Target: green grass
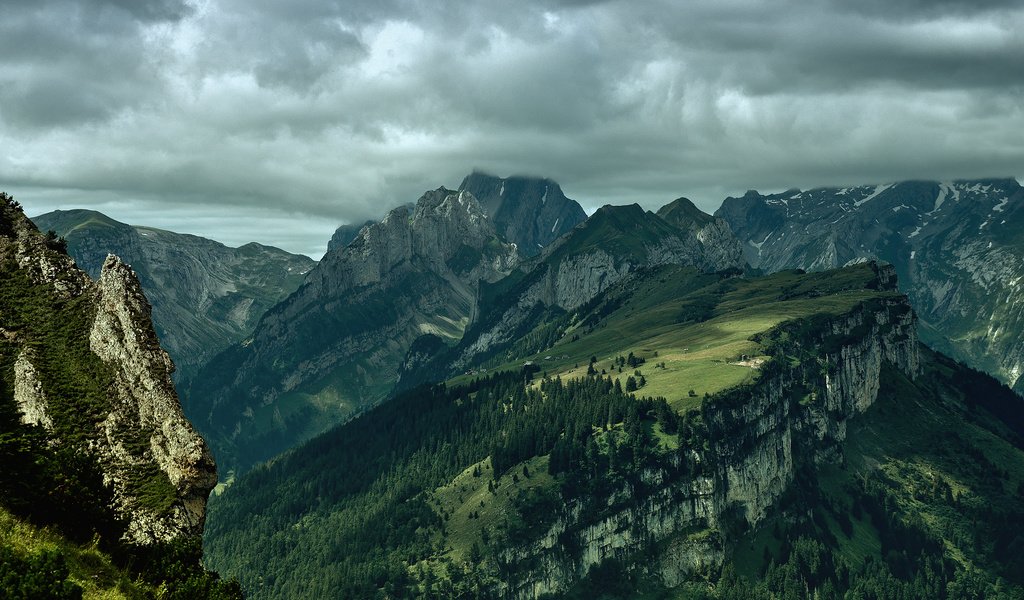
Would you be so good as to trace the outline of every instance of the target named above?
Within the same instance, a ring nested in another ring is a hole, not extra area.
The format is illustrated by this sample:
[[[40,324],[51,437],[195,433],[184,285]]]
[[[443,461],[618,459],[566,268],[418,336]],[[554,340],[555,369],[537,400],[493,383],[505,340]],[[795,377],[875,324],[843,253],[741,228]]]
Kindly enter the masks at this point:
[[[65,556],[70,573],[69,579],[83,588],[85,600],[120,600],[152,597],[157,591],[141,583],[133,581],[125,571],[115,566],[109,556],[97,548],[96,544],[74,544],[52,530],[38,528],[15,517],[0,507],[0,546],[11,548],[15,553],[24,556],[35,554],[45,550],[58,551]]]
[[[515,512],[512,502],[515,497],[531,488],[553,488],[558,484],[548,473],[548,456],[532,458],[518,465],[494,482],[495,494],[489,491],[488,482],[493,480],[493,473],[489,458],[467,468],[448,484],[434,491],[430,496],[430,502],[437,513],[449,515],[445,528],[444,542],[448,549],[447,556],[457,561],[465,562],[468,558],[472,545],[476,543],[483,547],[482,532],[485,528],[495,529],[501,525],[506,516]],[[523,476],[523,465],[529,469],[530,477]],[[474,477],[473,472],[478,467],[480,471],[479,476]],[[479,514],[479,518],[470,518],[470,513]]]
[[[865,264],[823,275],[786,272],[759,279],[721,279],[715,275],[702,275],[692,269],[675,267],[662,269],[637,282],[627,282],[607,293],[619,305],[591,328],[583,326],[589,313],[579,313],[577,322],[552,348],[493,366],[494,370],[515,369],[528,359],[550,375],[568,378],[585,377],[591,356],[598,358],[596,368],[622,380],[622,385],[634,369],[612,370],[613,359],[631,352],[648,360],[639,369],[648,382],[637,394],[665,398],[673,408],[683,411],[698,407],[705,395],[754,382],[760,373],[756,366],[736,364],[742,355],[764,359],[763,349],[752,338],[786,321],[817,315],[840,315],[871,299],[898,295],[892,292],[865,289],[876,274]],[[695,307],[703,321],[689,322],[688,307]],[[464,382],[471,378],[463,376],[452,379],[452,383]],[[600,305],[590,314],[601,314]]]

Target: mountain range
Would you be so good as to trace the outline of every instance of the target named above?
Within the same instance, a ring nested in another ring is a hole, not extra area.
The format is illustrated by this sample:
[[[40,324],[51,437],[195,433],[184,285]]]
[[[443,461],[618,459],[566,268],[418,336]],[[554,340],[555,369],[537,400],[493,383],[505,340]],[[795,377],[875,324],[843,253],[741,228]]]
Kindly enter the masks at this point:
[[[289,253],[273,247],[251,243],[235,249],[205,238],[148,227],[127,225],[92,210],[65,210],[48,213],[32,218],[41,231],[51,230],[66,240],[69,254],[75,259],[76,264],[94,279],[98,278],[107,256],[111,253],[133,267],[153,308],[153,320],[158,337],[177,367],[176,382],[186,381],[218,352],[249,335],[265,311],[282,300],[297,288],[316,263],[308,257]]]
[[[210,565],[241,577],[250,594],[261,599],[336,593],[344,597],[637,597],[758,597],[861,594],[884,588],[906,596],[1019,593],[1021,567],[1013,550],[1024,542],[1009,525],[1023,520],[1024,450],[1021,398],[987,376],[940,354],[917,339],[947,325],[918,321],[913,301],[898,288],[903,266],[877,263],[901,226],[882,221],[910,210],[908,200],[891,197],[919,184],[849,189],[850,204],[837,203],[831,221],[879,201],[872,216],[863,213],[830,231],[820,219],[796,224],[828,200],[816,190],[804,206],[797,197],[729,199],[713,217],[682,198],[651,214],[637,206],[609,206],[480,286],[460,337],[424,330],[409,345],[394,398],[240,478],[216,500],[206,538]],[[960,197],[1014,220],[1016,195],[992,201],[970,195],[1013,190],[960,182]],[[830,233],[840,240],[831,263],[812,261],[807,239]],[[904,232],[939,244],[948,234],[929,219]],[[786,271],[785,252],[805,260]]]
[[[1014,179],[940,182],[906,182],[883,185],[819,189],[764,195],[752,191],[740,198],[727,198],[717,212],[743,242],[745,258],[751,265],[766,272],[789,268],[822,270],[870,259],[881,259],[893,264],[921,322],[921,336],[928,344],[993,375],[1024,393],[1024,304],[1019,300],[1024,273],[1024,188]]]
[[[412,389],[241,478],[213,503],[206,543],[210,566],[239,576],[251,598],[349,597],[660,598],[840,597],[849,593],[960,597],[958,589],[984,597],[1021,592],[1020,529],[1009,525],[1024,520],[1024,424],[1020,397],[991,379],[919,344],[915,316],[891,266],[867,263],[817,274],[790,271],[755,279],[671,264],[638,270],[599,293],[553,343],[538,352],[507,353],[505,363]]]
[[[1024,598],[1024,399],[1004,384],[1022,385],[1019,285],[1023,194],[1016,180],[917,182],[729,197],[712,216],[682,197],[651,213],[636,205],[603,206],[589,217],[550,180],[476,173],[454,190],[440,187],[374,221],[338,228],[323,259],[295,278],[285,273],[295,256],[258,246],[247,263],[209,240],[121,224],[94,213],[71,211],[37,217],[41,235],[6,195],[0,227],[0,401],[1,521],[21,529],[49,525],[41,515],[54,513],[70,572],[60,580],[73,587],[90,572],[77,557],[90,534],[123,541],[98,551],[101,568],[152,585],[194,597],[236,598],[240,588],[193,564],[203,530],[206,564],[238,580],[250,598],[989,598]],[[229,483],[203,507],[215,474],[211,453],[182,415],[161,344],[180,339],[172,328],[224,319],[201,306],[256,306],[245,325],[216,333],[222,349],[190,365],[181,386],[189,414],[210,445]],[[161,307],[193,307],[192,322],[171,309],[154,329],[146,296],[154,296],[153,323]],[[241,297],[212,293],[215,280],[247,289]],[[71,487],[55,479],[61,461],[74,466]],[[139,275],[108,249],[116,247],[139,265]],[[38,570],[48,559],[18,551]],[[8,565],[0,533],[0,577]],[[181,279],[189,294],[168,292]]]

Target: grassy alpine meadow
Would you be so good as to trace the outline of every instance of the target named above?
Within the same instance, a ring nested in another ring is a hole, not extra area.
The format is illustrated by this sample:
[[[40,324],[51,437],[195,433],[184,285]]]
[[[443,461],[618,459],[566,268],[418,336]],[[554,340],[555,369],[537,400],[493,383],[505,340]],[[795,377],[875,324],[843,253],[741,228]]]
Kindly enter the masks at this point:
[[[526,361],[533,362],[543,373],[568,379],[587,375],[593,358],[596,373],[609,375],[625,386],[629,377],[643,376],[645,385],[637,391],[645,396],[663,397],[680,413],[699,406],[704,396],[755,381],[766,356],[754,337],[784,322],[814,315],[839,315],[868,300],[898,295],[893,292],[866,289],[876,275],[869,265],[860,265],[824,274],[806,274],[792,270],[757,279],[731,278],[702,274],[690,268],[668,267],[615,286],[606,294],[617,309],[604,318],[598,315],[608,309],[601,305],[585,308],[571,318],[561,339],[544,351],[502,362],[491,361],[490,371],[516,369]],[[617,359],[631,354],[644,360],[637,368],[618,364]],[[467,382],[472,376],[460,376],[450,381],[454,384]]]

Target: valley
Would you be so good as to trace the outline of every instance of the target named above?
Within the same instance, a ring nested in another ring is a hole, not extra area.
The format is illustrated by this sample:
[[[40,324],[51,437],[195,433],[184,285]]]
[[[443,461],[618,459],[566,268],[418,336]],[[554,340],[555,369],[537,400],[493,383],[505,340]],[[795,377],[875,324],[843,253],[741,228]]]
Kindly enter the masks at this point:
[[[1024,600],[1024,4],[1020,2],[654,2],[526,0],[522,2],[135,0],[0,1],[0,600]]]
[[[915,292],[904,294],[901,281],[918,273],[903,263],[879,262],[890,246],[805,265],[789,245],[752,244],[749,237],[810,212],[756,216],[783,204],[749,195],[708,216],[683,197],[652,213],[636,205],[605,206],[553,238],[493,222],[490,216],[558,199],[560,221],[569,202],[552,181],[472,174],[458,191],[440,188],[359,227],[339,228],[328,253],[293,289],[184,381],[185,408],[211,444],[223,471],[203,529],[203,564],[229,578],[225,588],[215,576],[202,584],[211,596],[244,592],[248,598],[369,597],[632,598],[766,598],[789,594],[837,597],[891,593],[914,597],[1012,597],[1024,592],[1017,556],[1024,484],[1024,423],[1020,396],[982,372],[991,362],[958,353],[970,366],[937,352],[958,339],[948,320],[919,321]],[[133,577],[112,550],[90,547],[72,535],[39,532],[43,545],[20,546],[20,556],[62,555],[69,581],[96,595]],[[71,212],[70,238],[39,236],[48,252],[77,251],[84,265],[110,240],[91,232],[104,217]],[[120,511],[168,510],[174,492],[154,470],[125,479],[139,497]],[[95,276],[125,293],[139,314],[149,310],[143,278],[112,256]],[[23,400],[35,366],[10,363],[21,413],[43,426],[53,421],[42,400]],[[845,211],[906,198],[913,185],[882,186]],[[126,317],[91,316],[103,340],[118,340]],[[18,531],[36,531],[32,517],[4,514]],[[126,352],[95,341],[90,351],[114,358]],[[250,256],[249,273],[259,272],[273,253]],[[252,294],[272,292],[276,274],[252,287]],[[534,252],[524,253],[506,235],[534,241]],[[108,223],[123,238],[147,230]],[[174,364],[139,366],[167,378]],[[82,578],[94,568],[105,583],[92,587]],[[139,258],[144,273],[158,262],[151,251]],[[57,290],[93,285],[84,274]],[[154,310],[179,302],[157,292]],[[801,240],[802,257],[818,242]]]

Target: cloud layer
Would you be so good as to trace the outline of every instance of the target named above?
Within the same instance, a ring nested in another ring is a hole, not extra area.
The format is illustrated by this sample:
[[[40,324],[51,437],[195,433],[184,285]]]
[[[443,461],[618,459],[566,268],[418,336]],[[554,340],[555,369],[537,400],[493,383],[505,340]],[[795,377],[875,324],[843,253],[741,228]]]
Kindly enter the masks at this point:
[[[254,240],[318,256],[336,224],[374,217],[441,184],[454,186],[472,169],[551,176],[586,207],[638,201],[652,208],[685,194],[707,210],[743,190],[877,182],[899,179],[1024,175],[1024,35],[1024,11],[1018,2],[909,0],[780,2],[721,0],[649,3],[562,1],[445,3],[365,0],[9,0],[0,6],[0,188],[15,193],[31,212],[85,206],[124,220],[204,235],[233,244]]]

